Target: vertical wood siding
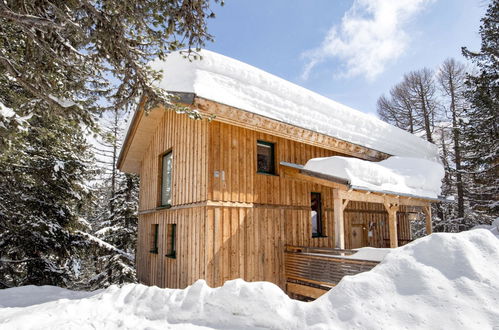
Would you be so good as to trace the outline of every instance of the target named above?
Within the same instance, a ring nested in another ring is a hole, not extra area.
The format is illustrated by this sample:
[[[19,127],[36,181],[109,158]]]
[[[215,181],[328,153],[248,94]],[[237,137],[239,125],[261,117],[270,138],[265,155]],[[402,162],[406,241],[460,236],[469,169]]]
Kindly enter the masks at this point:
[[[149,146],[141,167],[140,210],[151,212],[139,215],[137,259],[137,268],[139,280],[144,283],[163,287],[184,288],[200,278],[204,279],[212,286],[218,286],[228,279],[242,278],[248,281],[270,281],[285,289],[284,258],[284,246],[334,247],[333,197],[332,189],[315,184],[301,182],[283,177],[278,165],[282,161],[301,164],[312,158],[339,155],[337,152],[214,121],[195,121],[173,112],[166,111]],[[346,246],[350,244],[349,231],[352,224],[375,224],[373,237],[369,238],[369,246],[384,246],[384,239],[388,237],[387,217],[381,204],[350,202],[345,214]],[[172,209],[158,209],[160,155],[173,149],[172,192]],[[276,175],[256,174],[256,140],[275,143]],[[322,197],[323,223],[325,237],[312,238],[310,213],[310,192],[320,192]],[[177,255],[175,259],[166,257],[167,224],[176,224],[176,245]],[[158,254],[150,253],[152,244],[151,224],[159,224]],[[409,227],[405,216],[400,216],[399,229],[405,232]]]
[[[157,208],[159,201],[161,156],[171,150],[173,155],[172,172],[172,207],[206,200],[207,184],[207,131],[209,123],[205,120],[193,120],[184,115],[179,115],[172,111],[165,111],[162,119],[158,124],[155,135],[148,146],[144,146],[147,150],[146,155],[142,161],[140,176],[141,180],[140,187],[139,210],[147,210]]]

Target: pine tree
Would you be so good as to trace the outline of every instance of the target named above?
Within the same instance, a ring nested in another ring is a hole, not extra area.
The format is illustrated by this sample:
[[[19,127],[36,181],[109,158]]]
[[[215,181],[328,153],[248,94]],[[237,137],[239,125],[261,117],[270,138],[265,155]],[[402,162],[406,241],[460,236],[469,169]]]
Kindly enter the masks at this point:
[[[467,80],[468,91],[467,95],[471,106],[466,112],[466,121],[464,125],[464,151],[466,155],[463,166],[466,171],[472,178],[473,184],[469,186],[471,202],[475,211],[490,219],[497,217],[499,213],[499,128],[498,120],[499,98],[499,0],[492,0],[480,27],[481,47],[480,51],[476,52],[471,51],[464,47],[463,54],[477,66],[478,72],[474,74],[469,74]]]
[[[79,216],[79,212],[86,200],[88,193],[85,187],[87,176],[86,168],[90,157],[81,126],[76,122],[67,121],[63,116],[54,115],[39,104],[33,104],[30,108],[30,117],[22,126],[8,132],[7,147],[1,150],[0,160],[0,286],[5,287],[32,284],[39,285],[43,284],[65,286],[78,275],[76,264],[82,247],[86,245],[85,239],[78,233],[78,229],[82,229],[86,226]],[[2,122],[7,121],[4,115]]]
[[[136,175],[119,173],[116,182],[117,187],[114,197],[110,200],[115,206],[112,213],[109,212],[107,218],[101,219],[100,228],[95,234],[100,239],[116,248],[115,250],[108,250],[100,256],[100,266],[97,271],[100,272],[89,281],[92,288],[96,288],[105,287],[111,284],[118,284],[136,282],[135,263],[134,256],[136,248],[138,216],[137,214],[138,198],[138,178]]]
[[[88,145],[82,130],[96,130],[95,116],[107,109],[122,109],[134,103],[139,95],[148,94],[148,107],[159,103],[168,104],[169,96],[151,83],[159,75],[146,65],[151,59],[163,58],[171,51],[187,47],[187,57],[196,58],[190,47],[199,47],[212,38],[206,30],[206,18],[213,17],[208,0],[96,1],[79,0],[27,1],[6,0],[0,2],[0,190],[0,286],[31,284],[68,285],[69,281],[83,278],[88,269],[97,269],[103,265],[121,265],[122,273],[107,274],[108,282],[120,282],[126,275],[133,280],[132,255],[93,236],[89,223],[79,217],[91,191],[86,188],[89,172],[94,170],[89,163]],[[134,205],[134,181],[126,177],[120,182],[115,182],[115,203],[118,197],[125,201],[129,211],[111,212],[133,229]]]
[[[135,103],[137,96],[147,94],[149,104],[168,104],[169,96],[151,83],[159,75],[146,65],[152,59],[165,57],[169,52],[186,47],[190,49],[203,46],[206,40],[212,40],[212,36],[207,32],[206,20],[214,15],[210,8],[210,0],[137,0],[133,1],[111,0],[50,0],[28,1],[6,0],[0,2],[0,74],[8,74],[11,79],[33,98],[41,99],[52,108],[66,113],[118,108]],[[197,56],[187,51],[188,56]],[[96,103],[99,98],[104,102]]]
[[[107,114],[101,122],[101,138],[95,141],[94,150],[99,159],[99,171],[93,186],[95,201],[88,210],[88,220],[92,227],[91,233],[95,240],[101,240],[102,244],[94,249],[93,253],[98,256],[94,262],[87,262],[86,267],[92,271],[86,273],[87,288],[93,289],[105,287],[111,284],[118,284],[136,281],[134,258],[138,218],[137,214],[138,200],[138,176],[120,172],[117,168],[117,158],[124,131],[122,126],[123,114],[116,110]]]

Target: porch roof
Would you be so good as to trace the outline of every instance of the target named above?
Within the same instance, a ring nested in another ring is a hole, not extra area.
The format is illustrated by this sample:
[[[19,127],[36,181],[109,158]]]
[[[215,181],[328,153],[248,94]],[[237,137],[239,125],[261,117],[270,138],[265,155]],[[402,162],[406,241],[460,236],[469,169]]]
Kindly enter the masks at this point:
[[[280,164],[283,168],[285,173],[287,176],[302,180],[320,184],[343,190],[350,192],[355,191],[368,194],[372,193],[380,197],[388,196],[399,199],[409,200],[413,199],[418,200],[423,200],[426,202],[448,202],[451,201],[442,196],[435,198],[419,195],[410,194],[399,192],[378,189],[368,188],[351,184],[350,180],[344,178],[307,169],[302,165],[282,161]],[[378,201],[371,198],[373,203]],[[383,203],[381,199],[377,202]],[[364,199],[361,201],[370,201]]]

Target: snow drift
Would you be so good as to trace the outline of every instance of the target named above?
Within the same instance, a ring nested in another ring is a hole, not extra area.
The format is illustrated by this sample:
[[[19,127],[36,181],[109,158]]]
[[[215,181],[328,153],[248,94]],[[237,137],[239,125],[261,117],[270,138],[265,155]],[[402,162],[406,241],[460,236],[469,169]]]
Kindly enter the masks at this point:
[[[166,91],[194,93],[198,96],[293,125],[298,126],[393,155],[416,157],[434,160],[439,158],[436,146],[418,137],[380,120],[372,116],[346,106],[259,69],[231,58],[203,49],[200,53],[202,60],[189,61],[179,52],[173,52],[163,61],[158,60],[151,63],[151,67],[157,70],[162,70],[166,73],[161,80],[157,82],[158,86]]]
[[[372,162],[354,158],[337,156],[332,157],[318,158],[310,159],[305,165],[305,169],[338,177],[349,180],[351,185],[359,188],[382,191],[413,195],[433,198],[437,198],[441,191],[441,182],[445,173],[442,165],[435,162],[423,159],[404,157],[391,157],[385,160],[378,162]]]
[[[381,329],[423,328],[442,329],[490,329],[499,324],[499,279],[499,240],[487,230],[480,229],[458,234],[433,234],[400,248],[392,250],[379,265],[369,272],[345,278],[333,290],[310,304],[289,299],[277,286],[266,282],[247,283],[241,280],[228,281],[220,288],[209,288],[202,279],[184,290],[163,289],[138,285],[113,286],[102,292],[91,293],[91,297],[69,300],[71,292],[61,295],[65,299],[19,308],[6,308],[10,306],[20,306],[19,302],[9,305],[9,297],[20,291],[29,302],[31,296],[20,290],[29,290],[22,288],[0,290],[0,302],[5,308],[0,309],[0,329],[75,329],[88,328],[111,329],[115,328],[144,329],[172,328],[179,329],[207,328],[228,329]],[[28,288],[36,296],[38,291],[61,289],[50,287]]]

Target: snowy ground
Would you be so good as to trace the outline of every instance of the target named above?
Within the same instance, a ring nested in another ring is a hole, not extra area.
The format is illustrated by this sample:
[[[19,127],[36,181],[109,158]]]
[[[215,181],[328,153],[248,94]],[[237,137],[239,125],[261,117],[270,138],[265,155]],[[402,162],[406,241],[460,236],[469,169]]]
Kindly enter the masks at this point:
[[[314,302],[306,303],[289,299],[277,286],[266,282],[248,283],[241,280],[229,281],[221,288],[210,288],[202,280],[183,290],[162,289],[140,285],[113,286],[103,291],[90,293],[70,291],[54,287],[26,287],[0,290],[0,325],[0,329],[112,329],[116,328],[145,329],[171,328],[178,329],[212,328],[223,329],[339,329],[499,329],[499,240],[490,230],[478,229],[458,234],[433,234],[390,252],[379,266],[368,272],[344,278],[338,286]]]

